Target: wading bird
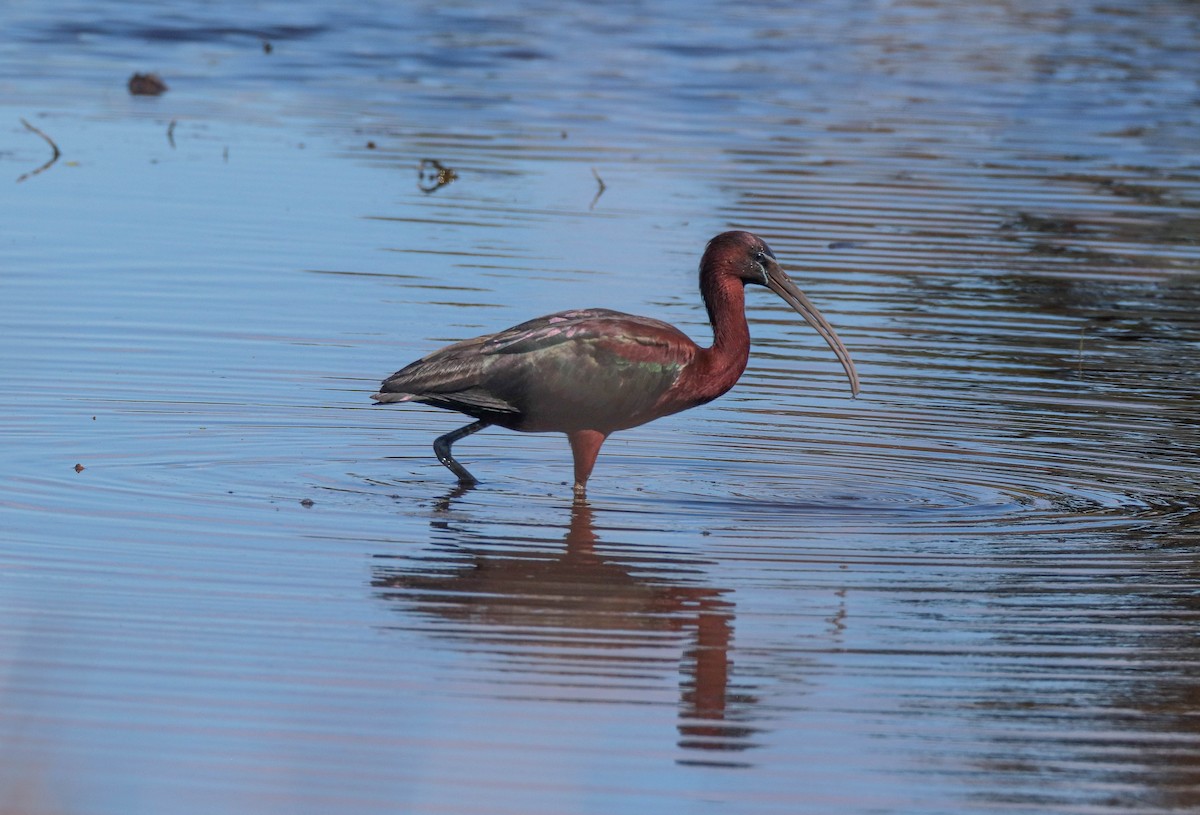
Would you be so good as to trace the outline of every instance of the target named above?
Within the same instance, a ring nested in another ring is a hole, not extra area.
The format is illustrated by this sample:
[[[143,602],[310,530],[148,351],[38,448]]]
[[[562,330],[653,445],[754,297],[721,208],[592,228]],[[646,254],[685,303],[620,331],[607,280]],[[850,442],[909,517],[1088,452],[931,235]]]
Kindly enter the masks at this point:
[[[561,432],[567,435],[574,458],[574,492],[583,495],[602,443],[612,433],[709,402],[731,389],[746,368],[751,341],[744,310],[746,283],[765,285],[791,306],[825,339],[845,369],[854,396],[860,387],[851,357],[832,327],[779,266],[771,249],[757,235],[733,230],[716,236],[708,243],[699,266],[700,291],[713,329],[713,346],[703,349],[677,328],[662,321],[604,309],[569,310],[534,319],[508,329],[450,345],[408,365],[385,380],[374,399],[381,403],[414,401],[467,414],[477,420],[434,440],[436,457],[467,486],[477,481],[450,453],[453,443],[490,425],[526,432]]]

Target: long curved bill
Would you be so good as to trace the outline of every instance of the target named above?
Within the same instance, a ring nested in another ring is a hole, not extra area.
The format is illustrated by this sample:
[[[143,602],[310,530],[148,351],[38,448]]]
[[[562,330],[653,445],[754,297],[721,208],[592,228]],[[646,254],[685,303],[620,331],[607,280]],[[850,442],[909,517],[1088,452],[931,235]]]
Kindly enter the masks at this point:
[[[769,263],[767,270],[767,287],[785,301],[798,313],[823,337],[842,365],[849,379],[852,395],[857,396],[859,392],[859,379],[853,362],[848,351],[830,324],[777,263]]]

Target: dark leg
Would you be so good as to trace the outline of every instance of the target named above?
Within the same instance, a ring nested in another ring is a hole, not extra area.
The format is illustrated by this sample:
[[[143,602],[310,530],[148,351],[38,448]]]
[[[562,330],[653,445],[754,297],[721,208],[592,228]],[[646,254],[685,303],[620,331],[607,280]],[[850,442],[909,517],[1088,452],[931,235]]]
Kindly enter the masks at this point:
[[[490,422],[479,420],[468,425],[437,438],[433,444],[434,452],[441,463],[455,473],[461,484],[472,485],[478,483],[476,479],[460,464],[451,456],[451,447],[454,443],[463,438],[479,431],[488,426]]]

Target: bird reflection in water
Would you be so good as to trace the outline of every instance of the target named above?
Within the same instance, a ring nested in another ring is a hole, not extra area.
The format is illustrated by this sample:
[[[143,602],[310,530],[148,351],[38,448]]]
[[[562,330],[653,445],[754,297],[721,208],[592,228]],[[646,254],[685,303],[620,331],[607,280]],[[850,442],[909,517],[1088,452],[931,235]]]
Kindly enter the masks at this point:
[[[662,668],[663,633],[683,635],[689,641],[680,656],[679,746],[689,751],[680,763],[748,766],[728,754],[750,748],[757,729],[749,724],[753,694],[731,690],[734,605],[725,598],[726,590],[691,583],[687,574],[696,562],[660,561],[662,574],[654,575],[655,561],[646,557],[597,553],[593,508],[584,500],[574,501],[563,547],[544,539],[471,539],[472,533],[457,528],[450,515],[453,502],[472,487],[460,485],[437,504],[433,526],[441,538],[448,532],[454,540],[437,544],[438,556],[424,552],[420,560],[380,554],[372,582],[382,599],[395,603],[398,609],[455,624],[446,634],[458,639],[510,652],[517,663],[532,665],[542,694],[547,676],[570,685],[574,696],[581,681],[602,691],[609,679],[627,689],[631,667],[638,676],[657,675]],[[509,691],[515,676],[512,661],[505,667]],[[404,561],[404,565],[381,565],[391,558]]]

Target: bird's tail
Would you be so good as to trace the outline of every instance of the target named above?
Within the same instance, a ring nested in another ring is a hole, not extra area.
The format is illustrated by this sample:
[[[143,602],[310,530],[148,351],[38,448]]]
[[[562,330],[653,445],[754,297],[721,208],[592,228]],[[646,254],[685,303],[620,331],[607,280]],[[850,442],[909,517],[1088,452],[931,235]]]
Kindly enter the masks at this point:
[[[414,395],[408,393],[380,392],[372,395],[371,398],[380,404],[389,403],[406,402],[414,399]]]

